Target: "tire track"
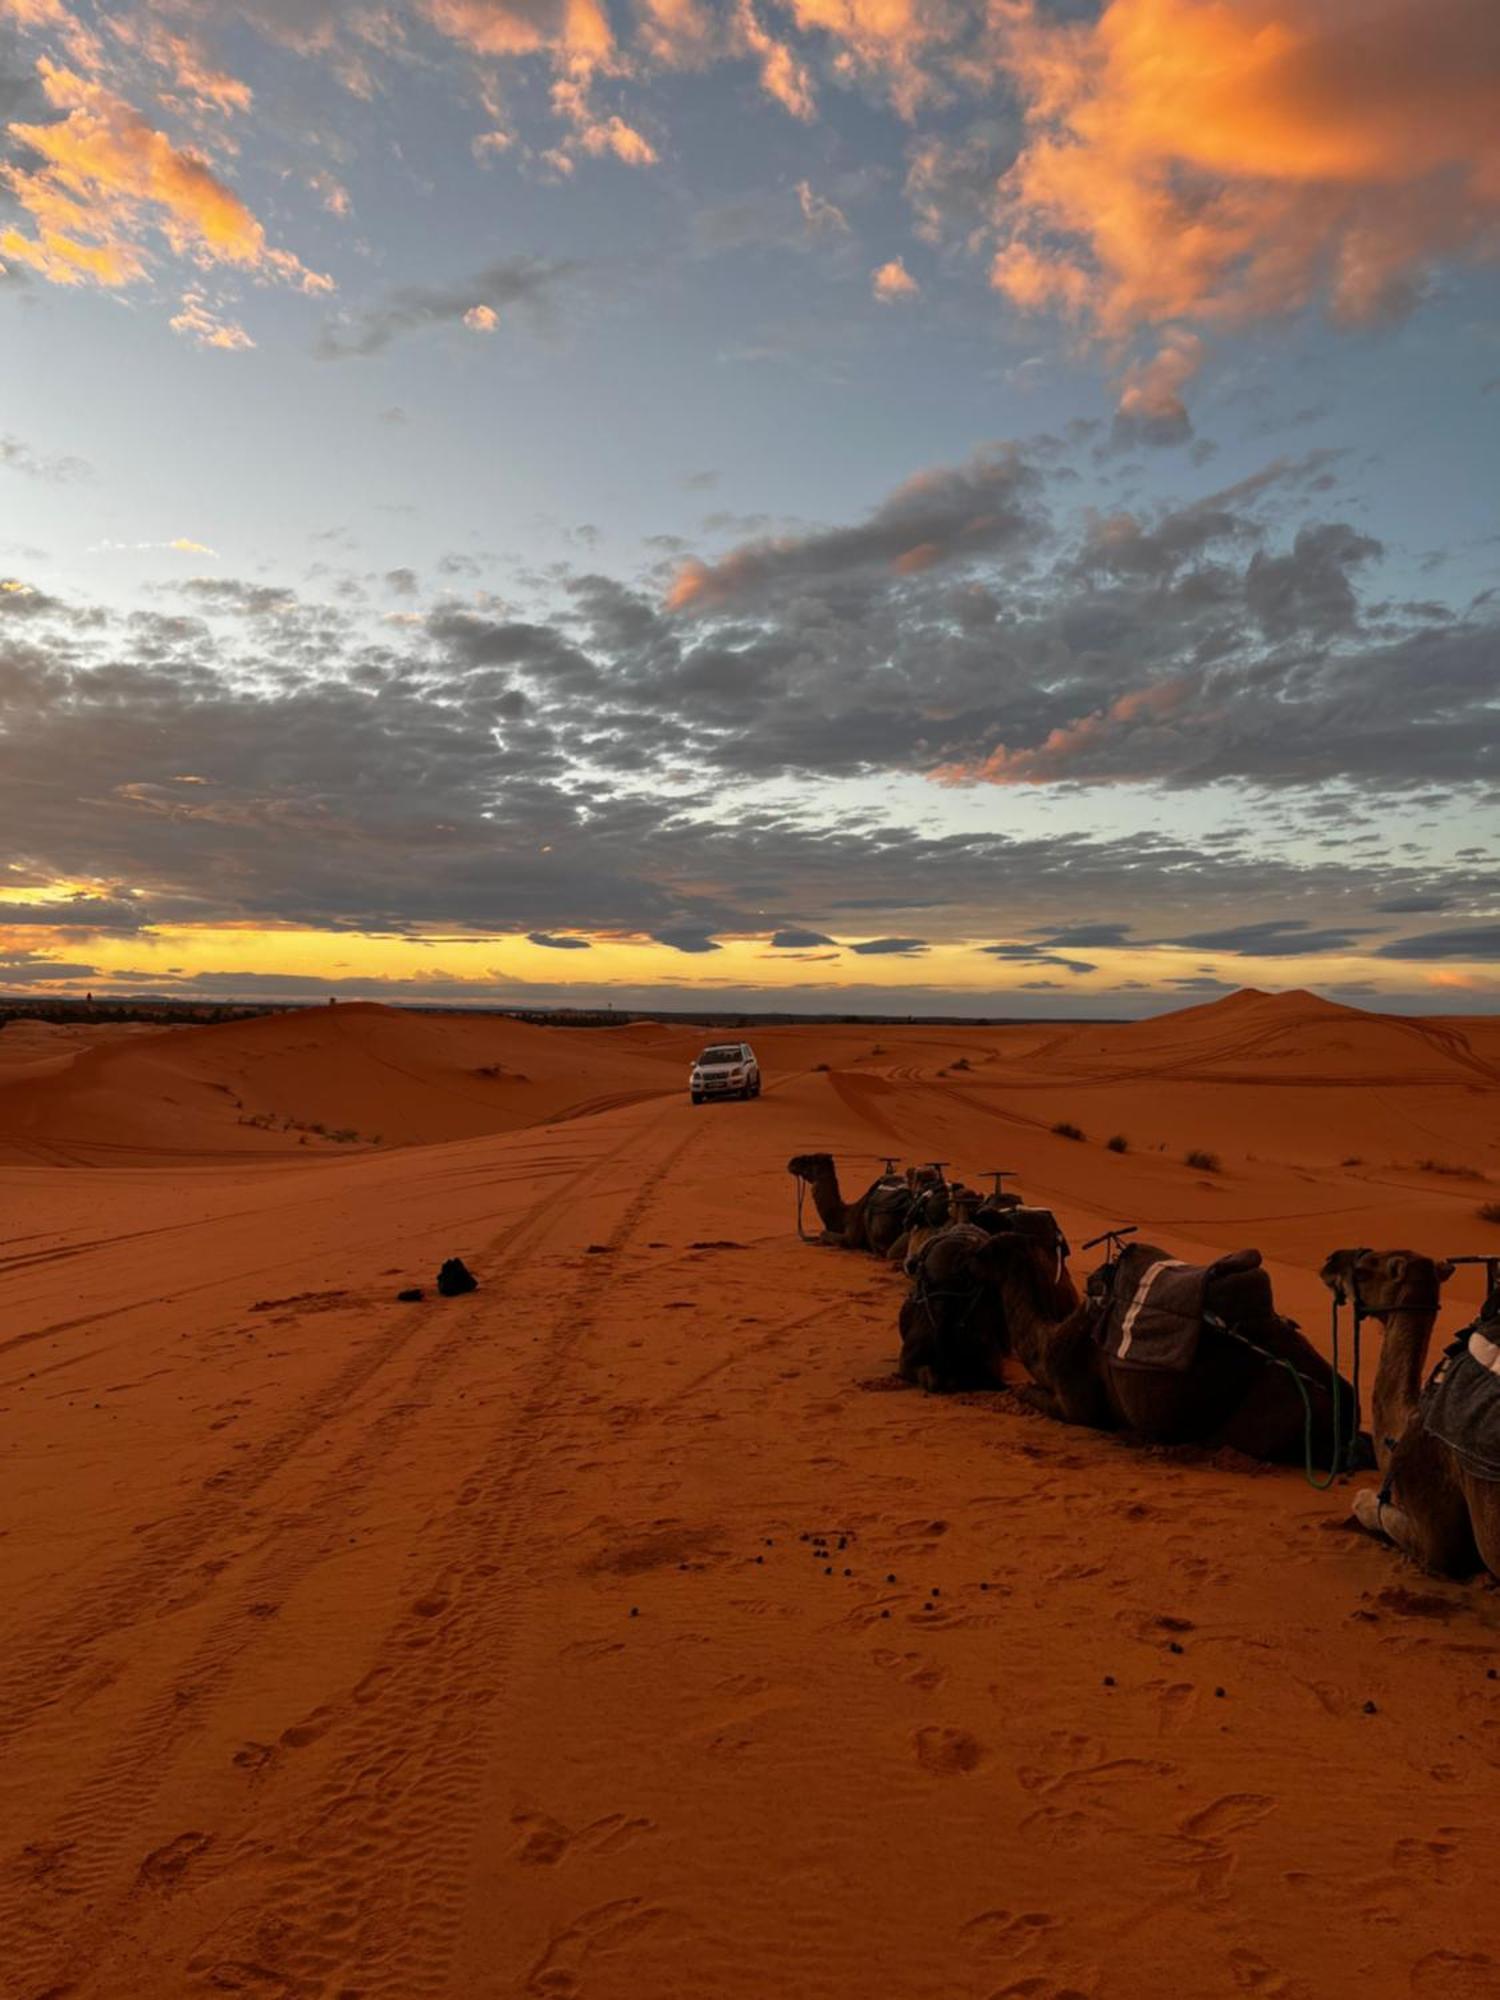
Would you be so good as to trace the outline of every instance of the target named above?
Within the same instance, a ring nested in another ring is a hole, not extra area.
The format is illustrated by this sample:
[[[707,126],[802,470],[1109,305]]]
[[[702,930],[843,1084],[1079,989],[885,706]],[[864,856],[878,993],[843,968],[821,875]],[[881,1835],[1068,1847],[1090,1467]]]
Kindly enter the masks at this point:
[[[313,1798],[294,1864],[272,1891],[258,1882],[249,1908],[258,1921],[270,1898],[286,1937],[299,1940],[280,1991],[315,1993],[348,1944],[350,1883],[369,1882],[372,1856],[384,1855],[381,1892],[364,1898],[366,1924],[385,1925],[398,1898],[416,1922],[414,1844],[392,1812],[392,1800],[426,1797],[426,1894],[436,1893],[453,1832],[453,1799],[478,1772],[450,1764],[448,1735],[471,1690],[493,1676],[505,1635],[500,1609],[514,1600],[517,1496],[557,1397],[555,1370],[592,1321],[584,1295],[598,1267],[582,1267],[558,1305],[549,1337],[525,1361],[532,1389],[477,1471],[459,1484],[442,1527],[424,1536],[417,1605],[386,1634],[375,1668],[357,1687],[283,1735],[294,1749],[335,1727],[353,1725],[348,1745]],[[254,1567],[236,1580],[235,1599],[185,1661],[176,1661],[113,1757],[79,1790],[42,1845],[67,1857],[55,1883],[92,1912],[58,1964],[55,1926],[37,1927],[36,1883],[12,1878],[0,1894],[0,1918],[13,1942],[11,1960],[44,1990],[68,1990],[91,1977],[129,1929],[150,1855],[132,1872],[126,1852],[147,1810],[188,1746],[210,1725],[215,1704],[261,1632],[243,1605],[263,1594],[283,1595],[345,1544],[347,1527],[421,1412],[475,1342],[474,1320],[465,1313],[440,1340]],[[589,1184],[642,1135],[632,1128],[577,1176],[577,1199],[564,1207],[553,1189],[491,1242],[484,1254],[489,1273],[513,1286],[556,1227],[566,1226]],[[697,1134],[687,1133],[637,1190],[609,1243],[623,1247],[656,1189]],[[253,1838],[256,1800],[249,1798],[233,1827],[216,1832],[211,1845],[225,1869]],[[406,2000],[421,1989],[410,1982],[441,1957],[443,1932],[423,1926],[424,1942],[391,1991]],[[464,1617],[445,1618],[449,1575],[477,1579]],[[206,1835],[191,1861],[206,1886],[217,1871]],[[397,1358],[404,1341],[382,1343],[379,1364],[360,1371],[366,1380]],[[432,1694],[433,1661],[446,1664],[441,1683],[454,1697],[443,1703]],[[230,1532],[221,1508],[213,1534]]]

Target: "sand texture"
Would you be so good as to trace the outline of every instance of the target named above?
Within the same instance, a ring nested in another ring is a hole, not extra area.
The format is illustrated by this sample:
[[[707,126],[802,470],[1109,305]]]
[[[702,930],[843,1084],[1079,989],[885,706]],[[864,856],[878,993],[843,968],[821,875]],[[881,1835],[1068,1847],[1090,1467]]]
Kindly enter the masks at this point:
[[[670,1025],[575,1031],[354,1006],[203,1028],[0,1033],[0,1575],[0,1992],[26,2000],[241,1995],[261,2000],[652,2000],[1130,2000],[1143,1995],[1500,1997],[1500,1921],[1491,1887],[1500,1763],[1500,1604],[1489,1585],[1433,1581],[1346,1525],[1351,1488],[1316,1494],[1299,1476],[1056,1426],[1005,1393],[934,1399],[892,1383],[901,1278],[871,1259],[797,1241],[788,1155],[827,1148],[857,1190],[886,1154],[1016,1170],[1028,1198],[1055,1207],[1074,1242],[1122,1220],[1189,1259],[1259,1245],[1281,1305],[1327,1346],[1320,1259],[1336,1245],[1500,1252],[1477,1207],[1500,1198],[1500,1022],[1369,1017],[1300,995],[1242,995],[1144,1025],[1064,1029],[798,1028],[753,1032],[768,1084],[759,1103],[690,1107],[684,1063],[711,1035]],[[481,1280],[471,1297],[434,1297],[437,1264],[459,1254]],[[1440,1335],[1479,1300],[1472,1272],[1450,1285]]]

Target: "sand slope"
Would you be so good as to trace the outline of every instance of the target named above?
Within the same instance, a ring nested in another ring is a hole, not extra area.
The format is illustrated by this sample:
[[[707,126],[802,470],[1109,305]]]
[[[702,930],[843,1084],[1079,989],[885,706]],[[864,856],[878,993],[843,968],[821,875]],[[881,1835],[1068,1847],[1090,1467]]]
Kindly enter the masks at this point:
[[[1295,1473],[1235,1470],[1052,1426],[1003,1396],[940,1401],[889,1388],[899,1283],[874,1263],[795,1241],[786,1155],[826,1143],[861,1176],[883,1149],[1019,1168],[1077,1238],[1125,1214],[1183,1254],[1261,1243],[1286,1306],[1321,1328],[1317,1259],[1340,1241],[1500,1249],[1471,1212],[1489,1187],[1417,1169],[1418,1142],[1492,1174],[1497,1086],[1473,1067],[1495,1048],[1487,1023],[1443,1034],[1254,999],[1135,1030],[780,1030],[757,1036],[772,1084],[759,1104],[692,1110],[680,1096],[676,1029],[595,1050],[563,1030],[556,1074],[598,1061],[604,1111],[403,1150],[149,1164],[0,1163],[9,1238],[0,1251],[0,1437],[6,1469],[0,1560],[9,1614],[0,1663],[0,1921],[7,1943],[0,1989],[20,1995],[507,1996],[970,2000],[1361,1993],[1461,2000],[1500,1993],[1500,1924],[1487,1891],[1500,1725],[1500,1620],[1488,1589],[1431,1582],[1343,1526],[1348,1494],[1315,1495]],[[400,1305],[393,1295],[458,1250],[484,1280],[471,1299]],[[230,1056],[155,1054],[175,1077],[253,1075],[243,1026]],[[1222,1151],[1217,1175],[1182,1164],[1173,1123]],[[429,1059],[450,1078],[476,1051],[461,1023]],[[1156,1153],[1104,1151],[1116,1117]],[[662,1065],[663,1094],[637,1095],[636,1062]],[[1067,1115],[1091,1134],[1080,1144],[1047,1129]],[[323,1087],[287,1066],[277,1090]]]

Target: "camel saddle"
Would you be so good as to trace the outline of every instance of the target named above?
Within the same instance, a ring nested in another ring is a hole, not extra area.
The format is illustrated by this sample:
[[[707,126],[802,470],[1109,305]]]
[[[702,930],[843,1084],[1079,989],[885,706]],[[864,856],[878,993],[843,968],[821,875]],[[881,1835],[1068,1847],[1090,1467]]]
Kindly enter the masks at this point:
[[[1089,1280],[1094,1337],[1112,1361],[1121,1366],[1182,1372],[1193,1365],[1206,1317],[1255,1337],[1257,1328],[1276,1318],[1270,1281],[1258,1250],[1244,1249],[1203,1265],[1188,1264],[1153,1246],[1136,1243],[1125,1249],[1118,1259],[1101,1267]]]
[[[1500,1482],[1500,1318],[1483,1316],[1454,1340],[1423,1392],[1420,1419],[1425,1431],[1449,1448],[1473,1476]]]

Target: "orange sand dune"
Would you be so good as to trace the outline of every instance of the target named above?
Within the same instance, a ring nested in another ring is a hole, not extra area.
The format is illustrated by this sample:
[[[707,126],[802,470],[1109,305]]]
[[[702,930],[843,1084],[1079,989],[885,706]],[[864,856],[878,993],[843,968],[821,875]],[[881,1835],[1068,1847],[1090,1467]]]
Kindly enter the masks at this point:
[[[890,1388],[900,1280],[872,1261],[796,1241],[787,1155],[826,1145],[858,1186],[884,1151],[1015,1169],[1075,1238],[1127,1217],[1185,1256],[1259,1243],[1285,1307],[1325,1334],[1319,1258],[1342,1242],[1500,1250],[1475,1208],[1497,1196],[1495,1038],[1486,1023],[1398,1023],[1287,997],[1246,996],[1136,1028],[963,1030],[805,1027],[756,1033],[769,1084],[759,1103],[691,1109],[680,1066],[701,1033],[558,1030],[360,1009],[142,1036],[0,1089],[6,1240],[0,1248],[0,1572],[8,1614],[0,1664],[0,1992],[81,2000],[244,1994],[267,2000],[543,1999],[1086,2000],[1344,1993],[1477,2000],[1500,1994],[1500,1923],[1488,1894],[1500,1717],[1500,1615],[1490,1588],[1432,1581],[1344,1526],[1349,1493],[1053,1426],[1004,1395],[942,1400]],[[360,1151],[239,1126],[218,1085],[267,1108],[385,1138]],[[482,1279],[471,1298],[397,1302],[456,1251]],[[1450,1286],[1449,1328],[1479,1296],[1473,1275]],[[488,1061],[525,1071],[526,1084],[472,1077]],[[1189,1142],[1220,1153],[1216,1172],[1183,1162]],[[1423,1171],[1426,1156],[1487,1179]]]

